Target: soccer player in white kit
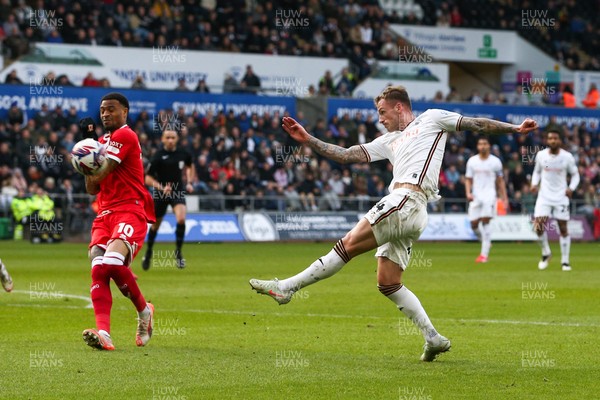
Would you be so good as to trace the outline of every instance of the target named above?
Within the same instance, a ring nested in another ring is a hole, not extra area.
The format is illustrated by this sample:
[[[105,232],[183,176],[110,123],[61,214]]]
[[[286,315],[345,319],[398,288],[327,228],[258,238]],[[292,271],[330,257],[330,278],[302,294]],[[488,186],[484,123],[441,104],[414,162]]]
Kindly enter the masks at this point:
[[[290,117],[283,118],[283,128],[295,140],[310,147],[319,154],[339,163],[369,162],[387,159],[393,164],[393,178],[389,187],[390,194],[377,203],[334,247],[329,253],[319,258],[299,274],[283,280],[264,280],[250,279],[250,286],[259,293],[268,295],[281,304],[286,304],[291,300],[294,293],[304,287],[330,277],[336,273],[355,256],[377,248],[377,278],[379,291],[392,301],[421,331],[425,339],[422,361],[433,361],[438,354],[448,351],[451,345],[449,340],[437,332],[417,297],[402,282],[402,275],[409,262],[413,241],[417,240],[427,225],[427,202],[439,199],[437,186],[448,132],[467,130],[485,133],[526,133],[537,128],[535,121],[527,118],[520,126],[483,118],[468,118],[452,112],[432,108],[417,117],[412,112],[410,99],[404,87],[388,87],[375,100],[380,122],[388,132],[369,143],[345,148],[324,142],[310,135],[300,124]]]
[[[497,193],[503,203],[508,204],[505,183],[503,177],[503,168],[500,159],[490,153],[490,142],[488,137],[480,136],[477,143],[478,154],[469,158],[466,165],[466,181],[465,186],[467,199],[469,200],[468,215],[472,229],[481,242],[481,251],[475,262],[480,263],[487,263],[491,246],[491,230],[490,221],[496,215]]]
[[[547,148],[537,153],[535,161],[534,171],[532,175],[532,192],[539,192],[534,209],[534,229],[538,236],[542,253],[542,257],[538,264],[538,269],[543,270],[547,268],[551,257],[551,252],[545,227],[549,217],[553,217],[557,220],[560,232],[561,265],[563,271],[571,271],[569,258],[571,239],[568,233],[567,224],[570,217],[570,198],[580,182],[580,177],[573,155],[561,148],[562,142],[560,134],[551,130],[547,135]],[[570,181],[567,185],[567,172],[571,176]]]

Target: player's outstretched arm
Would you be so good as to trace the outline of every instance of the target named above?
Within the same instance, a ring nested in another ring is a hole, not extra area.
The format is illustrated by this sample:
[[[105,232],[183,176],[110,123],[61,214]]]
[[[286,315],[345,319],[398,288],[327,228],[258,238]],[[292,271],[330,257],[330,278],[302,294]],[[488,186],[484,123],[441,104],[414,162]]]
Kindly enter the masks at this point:
[[[117,167],[119,163],[112,159],[108,158],[106,160],[94,175],[85,175],[85,184],[87,193],[94,195],[100,191],[100,182]]]
[[[469,131],[492,134],[513,133],[527,134],[529,132],[538,128],[537,123],[532,119],[525,119],[521,125],[517,125],[485,118],[477,118],[463,117],[460,123],[459,131]]]
[[[311,135],[296,121],[290,117],[284,117],[282,127],[292,138],[302,144],[307,145],[320,155],[339,163],[343,163],[368,162],[366,153],[358,146],[353,146],[347,149],[342,147],[324,142]]]

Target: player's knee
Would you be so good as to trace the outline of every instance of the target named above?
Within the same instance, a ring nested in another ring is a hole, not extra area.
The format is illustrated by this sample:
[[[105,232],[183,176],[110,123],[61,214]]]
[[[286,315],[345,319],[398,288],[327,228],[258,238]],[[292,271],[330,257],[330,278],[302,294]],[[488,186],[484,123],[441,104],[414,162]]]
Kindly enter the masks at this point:
[[[559,224],[559,229],[561,236],[565,237],[568,236],[568,231],[567,226],[568,225],[564,224],[565,225]]]
[[[103,256],[105,251],[101,247],[97,246],[93,246],[88,252],[88,256],[91,263],[96,257],[100,257]]]
[[[379,283],[377,286],[380,293],[387,297],[391,295],[396,292],[402,288],[402,283],[387,284],[383,284]]]

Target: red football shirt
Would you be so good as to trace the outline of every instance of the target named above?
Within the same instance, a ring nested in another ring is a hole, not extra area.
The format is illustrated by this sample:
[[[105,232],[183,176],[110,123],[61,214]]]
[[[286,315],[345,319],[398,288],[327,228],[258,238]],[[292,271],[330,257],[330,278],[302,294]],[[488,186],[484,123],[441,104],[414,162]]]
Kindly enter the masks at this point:
[[[99,142],[105,146],[107,157],[120,164],[100,183],[100,191],[97,197],[99,207],[98,214],[108,210],[113,211],[134,211],[137,207],[145,213],[148,222],[155,222],[154,206],[152,198],[145,185],[141,147],[136,133],[126,125],[125,125],[111,133],[108,133],[99,138]]]

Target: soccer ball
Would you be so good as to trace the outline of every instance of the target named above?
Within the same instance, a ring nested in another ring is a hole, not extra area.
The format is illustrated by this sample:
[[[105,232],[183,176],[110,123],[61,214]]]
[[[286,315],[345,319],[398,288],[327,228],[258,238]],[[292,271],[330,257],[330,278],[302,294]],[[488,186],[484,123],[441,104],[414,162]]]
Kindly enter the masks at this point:
[[[76,143],[71,152],[71,161],[72,165],[77,172],[83,175],[93,175],[105,161],[105,147],[97,141],[90,138],[79,141],[80,142]]]

